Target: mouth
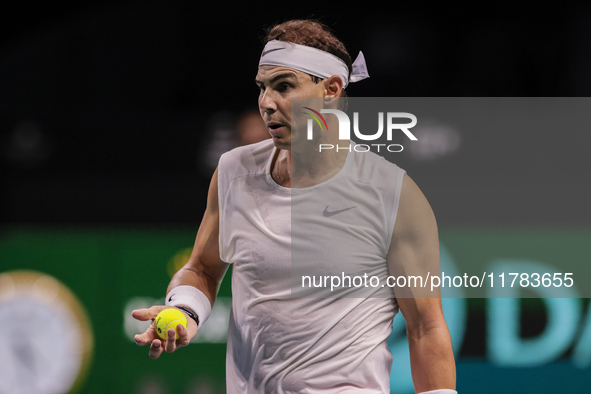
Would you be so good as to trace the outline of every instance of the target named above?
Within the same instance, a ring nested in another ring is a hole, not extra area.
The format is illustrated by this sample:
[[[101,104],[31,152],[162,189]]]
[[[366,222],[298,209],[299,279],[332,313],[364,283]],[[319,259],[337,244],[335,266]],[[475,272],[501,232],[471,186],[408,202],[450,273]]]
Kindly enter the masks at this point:
[[[284,131],[285,130],[285,126],[283,124],[276,122],[271,121],[266,123],[267,128],[271,134],[272,135],[274,136]]]

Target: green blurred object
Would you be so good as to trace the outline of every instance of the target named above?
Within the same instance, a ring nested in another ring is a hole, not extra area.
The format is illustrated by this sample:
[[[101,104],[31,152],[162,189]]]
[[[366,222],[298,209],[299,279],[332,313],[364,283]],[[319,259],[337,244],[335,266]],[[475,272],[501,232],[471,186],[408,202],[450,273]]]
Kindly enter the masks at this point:
[[[225,343],[196,343],[171,354],[164,353],[159,360],[153,360],[148,357],[148,347],[139,347],[125,335],[123,310],[128,300],[137,297],[163,299],[170,279],[167,265],[173,256],[194,243],[196,229],[169,229],[147,230],[54,228],[34,229],[19,228],[10,229],[5,228],[0,239],[0,272],[18,269],[34,270],[54,276],[71,289],[81,301],[88,312],[95,337],[95,349],[92,369],[81,391],[85,393],[103,393],[110,392],[133,393],[204,392],[225,393]],[[219,296],[230,297],[229,273],[221,287]]]

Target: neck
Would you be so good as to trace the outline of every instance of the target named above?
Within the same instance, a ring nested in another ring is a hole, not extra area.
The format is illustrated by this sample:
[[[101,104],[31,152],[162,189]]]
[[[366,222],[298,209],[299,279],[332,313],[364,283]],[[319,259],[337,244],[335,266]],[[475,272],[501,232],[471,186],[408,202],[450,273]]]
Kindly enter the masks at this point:
[[[278,148],[273,159],[271,166],[271,174],[276,183],[281,186],[291,188],[291,155],[289,150],[284,150]]]
[[[306,150],[307,154],[293,154],[291,150],[278,150],[272,163],[271,174],[274,180],[280,185],[284,187],[304,188],[319,184],[335,176],[344,165],[348,152],[349,141],[342,141],[345,143],[341,145],[344,149],[319,152],[316,150]]]

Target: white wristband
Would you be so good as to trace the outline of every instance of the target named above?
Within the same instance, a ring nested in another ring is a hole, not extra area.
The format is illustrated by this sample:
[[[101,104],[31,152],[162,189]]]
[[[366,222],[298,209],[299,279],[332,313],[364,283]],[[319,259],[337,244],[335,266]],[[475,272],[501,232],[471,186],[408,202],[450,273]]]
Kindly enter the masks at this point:
[[[184,305],[190,308],[197,314],[199,320],[199,324],[201,327],[209,317],[211,310],[211,303],[205,294],[195,287],[187,285],[182,285],[174,288],[166,295],[165,305],[175,306],[180,305]]]
[[[418,393],[421,394],[457,394],[457,392],[456,390],[448,389],[436,389],[438,390],[434,390]]]

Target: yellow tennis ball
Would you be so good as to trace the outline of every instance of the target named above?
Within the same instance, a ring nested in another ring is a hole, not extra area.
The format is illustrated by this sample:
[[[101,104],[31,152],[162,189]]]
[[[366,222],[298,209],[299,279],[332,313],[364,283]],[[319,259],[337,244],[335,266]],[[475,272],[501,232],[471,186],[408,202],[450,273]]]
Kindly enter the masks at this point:
[[[187,321],[185,316],[180,310],[173,308],[167,308],[162,311],[157,315],[154,323],[155,329],[161,339],[166,340],[167,338],[167,333],[169,328],[175,329],[176,334],[176,338],[178,341],[179,335],[176,331],[176,327],[180,324],[186,328],[187,326]]]

